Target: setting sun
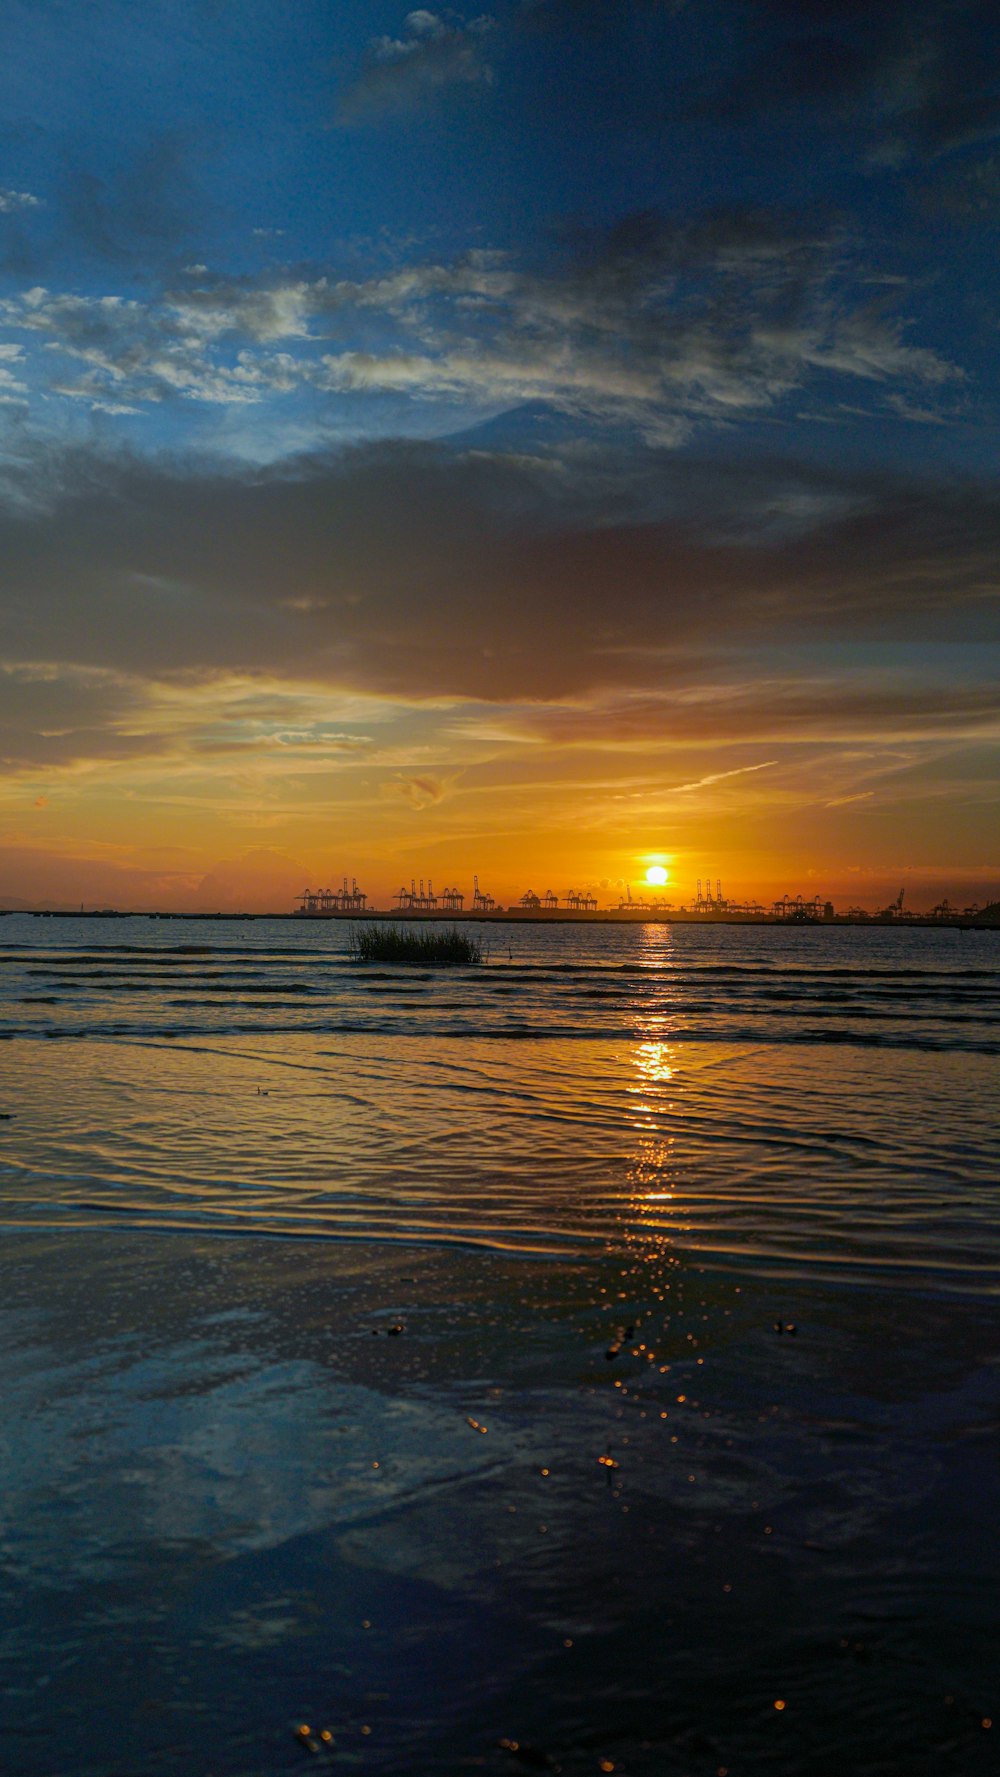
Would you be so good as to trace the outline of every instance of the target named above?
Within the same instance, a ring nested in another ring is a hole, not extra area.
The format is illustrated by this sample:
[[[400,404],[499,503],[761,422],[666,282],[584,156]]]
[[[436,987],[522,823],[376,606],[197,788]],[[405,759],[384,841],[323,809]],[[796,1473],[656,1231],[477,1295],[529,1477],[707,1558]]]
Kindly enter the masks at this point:
[[[652,865],[647,869],[645,879],[647,883],[657,886],[662,886],[668,881],[668,872],[663,866],[657,865]]]

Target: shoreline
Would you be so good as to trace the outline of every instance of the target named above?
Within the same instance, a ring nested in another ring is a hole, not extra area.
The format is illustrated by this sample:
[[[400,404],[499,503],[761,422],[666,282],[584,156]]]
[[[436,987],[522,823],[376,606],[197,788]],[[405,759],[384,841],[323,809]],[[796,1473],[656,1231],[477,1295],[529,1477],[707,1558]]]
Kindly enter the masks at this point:
[[[409,912],[405,910],[372,908],[348,913],[336,911],[317,913],[172,912],[106,909],[92,910],[0,908],[0,918],[132,919],[231,922],[270,920],[304,923],[381,921],[386,920],[410,923],[559,925],[735,925],[828,930],[835,927],[866,927],[976,931],[1000,931],[1000,914],[940,916],[916,914],[902,918],[876,915],[835,914],[832,918],[783,916],[771,913],[698,913],[681,910],[660,913],[626,909],[610,909],[587,912],[564,910],[543,911],[515,909],[470,913],[448,910]]]

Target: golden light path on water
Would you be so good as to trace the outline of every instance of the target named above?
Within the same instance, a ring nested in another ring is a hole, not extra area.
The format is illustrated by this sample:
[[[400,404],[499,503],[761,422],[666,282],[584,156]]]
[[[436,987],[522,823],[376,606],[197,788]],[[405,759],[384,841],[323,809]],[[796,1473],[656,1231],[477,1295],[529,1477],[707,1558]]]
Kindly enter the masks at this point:
[[[672,1203],[675,1193],[667,1184],[675,1136],[661,1127],[660,1114],[674,1112],[674,1099],[668,1094],[677,1071],[677,1050],[661,1035],[668,1016],[636,1007],[637,1040],[632,1055],[635,1078],[625,1087],[630,1101],[630,1119],[639,1145],[628,1167],[628,1179],[633,1191],[631,1211],[643,1233],[666,1242],[671,1222],[652,1206]],[[646,967],[662,975],[672,967],[671,928],[652,925],[644,929],[643,956]]]

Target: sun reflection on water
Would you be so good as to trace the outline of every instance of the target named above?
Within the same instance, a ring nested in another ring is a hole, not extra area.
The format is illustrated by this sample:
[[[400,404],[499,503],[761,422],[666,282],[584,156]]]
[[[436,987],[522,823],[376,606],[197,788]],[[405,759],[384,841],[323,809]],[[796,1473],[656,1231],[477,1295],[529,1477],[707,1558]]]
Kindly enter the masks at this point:
[[[676,973],[678,961],[672,929],[666,925],[648,924],[639,929],[638,959],[641,973],[634,977],[627,1008],[627,1013],[637,1038],[661,1043],[674,1027],[677,1013],[677,988]]]
[[[628,1164],[626,1176],[629,1190],[629,1218],[636,1232],[653,1239],[659,1248],[671,1244],[664,1222],[665,1208],[674,1198],[673,1159],[674,1136],[666,1119],[674,1113],[679,1055],[677,1045],[646,1034],[629,1052],[634,1076],[625,1089],[629,1097],[628,1119],[635,1136],[635,1147]]]
[[[656,1040],[651,1040],[638,1045],[635,1052],[635,1062],[637,1071],[642,1081],[663,1084],[669,1082],[675,1075],[675,1061],[674,1052],[667,1042]],[[638,1090],[634,1085],[631,1090]]]

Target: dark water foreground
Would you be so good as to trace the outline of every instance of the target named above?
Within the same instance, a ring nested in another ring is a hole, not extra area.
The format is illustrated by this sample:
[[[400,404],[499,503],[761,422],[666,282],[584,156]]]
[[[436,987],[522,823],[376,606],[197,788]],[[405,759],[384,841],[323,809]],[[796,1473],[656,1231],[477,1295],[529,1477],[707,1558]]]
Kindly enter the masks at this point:
[[[8,1235],[4,1247],[3,1768],[37,1777],[281,1773],[316,1768],[422,1773],[562,1768],[565,1773],[971,1773],[995,1769],[997,1686],[996,1309],[976,1296],[864,1291],[718,1269],[646,1242],[574,1263],[425,1247],[80,1232]],[[293,1736],[299,1723],[333,1731],[334,1747],[313,1756]],[[604,1352],[631,1325],[618,1357]]]
[[[202,935],[185,950],[162,922],[105,956],[52,920],[49,948],[0,947],[0,1378],[0,1769],[24,1777],[258,1777],[352,1769],[401,1777],[550,1770],[643,1777],[973,1777],[997,1768],[1000,1425],[997,953],[960,949],[956,935],[819,935],[615,933],[592,940],[548,935],[478,975],[349,974],[337,953],[284,954],[258,925],[245,955]]]

